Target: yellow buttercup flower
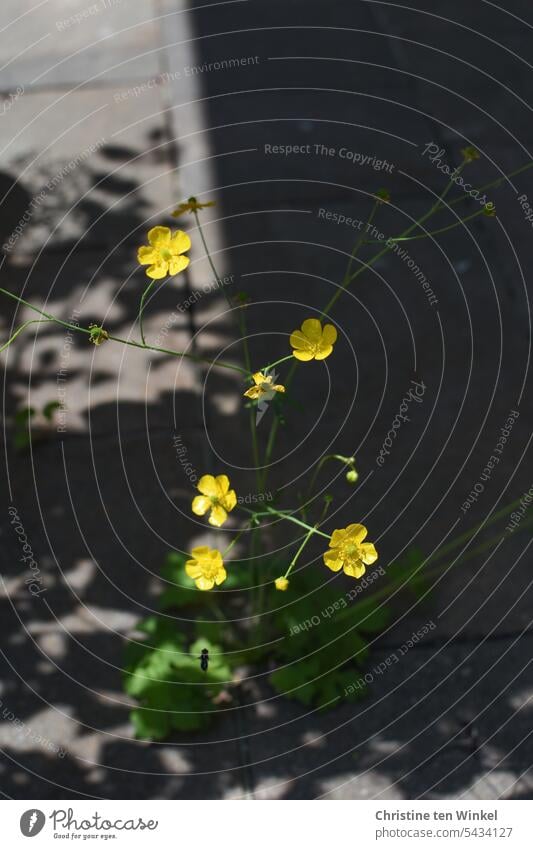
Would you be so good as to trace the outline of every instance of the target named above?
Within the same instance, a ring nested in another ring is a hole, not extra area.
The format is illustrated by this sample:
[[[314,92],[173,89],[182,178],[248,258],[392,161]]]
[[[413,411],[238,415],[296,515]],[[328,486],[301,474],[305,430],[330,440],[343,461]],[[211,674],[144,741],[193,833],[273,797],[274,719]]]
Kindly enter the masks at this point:
[[[378,556],[375,546],[371,543],[363,543],[367,535],[367,530],[362,524],[351,524],[347,528],[334,531],[331,537],[330,548],[323,556],[325,565],[335,573],[342,568],[345,574],[355,578],[360,578],[366,571],[365,567],[375,562]]]
[[[287,578],[283,577],[279,577],[274,581],[275,587],[276,589],[280,591],[285,591],[287,590],[289,586],[289,582]]]
[[[227,579],[227,573],[224,567],[223,560],[221,552],[215,549],[211,549],[207,546],[201,546],[193,549],[191,553],[192,559],[188,560],[185,565],[186,574],[195,581],[196,587],[201,590],[211,590],[216,583],[217,587]]]
[[[293,356],[301,361],[309,361],[313,359],[319,360],[323,360],[331,354],[337,338],[337,330],[332,324],[326,324],[323,328],[320,320],[311,318],[304,321],[301,326],[301,330],[295,330],[290,337],[290,344],[293,349]]]
[[[195,197],[190,197],[188,201],[180,203],[176,210],[173,211],[172,216],[178,218],[187,213],[194,213],[204,208],[212,207],[216,205],[216,201],[211,201],[204,203],[198,202]]]
[[[192,510],[197,516],[202,516],[210,510],[209,523],[217,527],[223,525],[227,518],[227,514],[235,507],[237,500],[235,491],[229,489],[230,483],[227,475],[220,475],[215,477],[211,475],[205,475],[200,478],[197,487],[201,495],[194,498],[192,504]]]
[[[162,279],[168,275],[173,276],[184,270],[189,265],[190,259],[182,254],[191,249],[191,241],[188,235],[180,230],[173,232],[168,227],[158,226],[151,229],[148,233],[149,246],[143,246],[138,249],[137,257],[140,264],[149,266],[146,270],[146,275],[153,279]]]
[[[251,387],[244,393],[244,397],[247,397],[253,400],[257,400],[266,395],[272,396],[275,392],[285,393],[285,387],[280,384],[273,384],[273,378],[271,375],[265,376],[261,371],[251,375],[255,385]]]

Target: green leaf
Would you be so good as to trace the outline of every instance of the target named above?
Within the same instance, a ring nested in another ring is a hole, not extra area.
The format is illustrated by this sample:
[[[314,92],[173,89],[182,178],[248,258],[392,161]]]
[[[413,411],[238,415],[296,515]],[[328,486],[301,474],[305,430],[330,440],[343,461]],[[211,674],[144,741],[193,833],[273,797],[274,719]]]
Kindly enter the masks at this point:
[[[185,635],[177,631],[174,622],[154,615],[140,623],[139,630],[147,634],[144,642],[130,643],[127,650],[124,683],[126,693],[138,700],[140,706],[132,711],[131,718],[137,736],[161,740],[173,730],[194,730],[207,726],[216,710],[212,700],[231,680],[231,671],[220,647],[203,636],[187,647]],[[210,660],[207,672],[201,670],[199,656],[203,648],[208,648]]]
[[[42,412],[44,416],[48,421],[52,421],[54,414],[56,410],[61,409],[62,406],[60,402],[56,400],[48,402],[43,408]]]
[[[30,407],[26,407],[19,410],[15,413],[14,420],[17,425],[25,425],[35,414],[35,409]]]

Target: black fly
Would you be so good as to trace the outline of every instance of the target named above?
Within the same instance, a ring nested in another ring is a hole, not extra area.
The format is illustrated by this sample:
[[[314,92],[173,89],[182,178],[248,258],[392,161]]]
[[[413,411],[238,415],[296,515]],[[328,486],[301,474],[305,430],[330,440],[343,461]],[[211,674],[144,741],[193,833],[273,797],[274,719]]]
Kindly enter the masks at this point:
[[[209,657],[209,653],[208,649],[204,648],[201,652],[201,656],[199,658],[202,671],[206,672],[208,671]]]

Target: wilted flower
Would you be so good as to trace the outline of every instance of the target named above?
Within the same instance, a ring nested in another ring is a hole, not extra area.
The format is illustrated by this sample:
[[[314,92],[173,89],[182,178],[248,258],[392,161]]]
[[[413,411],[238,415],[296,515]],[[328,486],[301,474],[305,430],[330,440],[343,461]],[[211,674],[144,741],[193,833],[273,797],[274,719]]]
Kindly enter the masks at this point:
[[[304,321],[300,329],[293,332],[290,337],[290,344],[293,349],[293,356],[301,361],[309,361],[313,359],[322,360],[329,356],[332,352],[334,344],[337,338],[337,330],[332,324],[326,324],[323,328],[321,322],[317,319],[312,318]]]
[[[207,546],[201,546],[193,549],[191,553],[192,559],[188,560],[185,565],[186,574],[195,581],[196,587],[201,590],[211,590],[215,584],[219,585],[226,580],[227,574],[224,566],[221,552],[216,549],[211,549]]]
[[[229,489],[230,484],[227,475],[220,475],[216,477],[209,475],[205,475],[200,478],[197,487],[201,495],[194,498],[192,504],[192,510],[197,516],[202,516],[210,510],[209,523],[219,528],[226,521],[228,512],[235,507],[237,500],[235,491]]]
[[[89,341],[98,347],[100,345],[109,339],[109,334],[104,328],[100,326],[95,324],[91,324],[88,328],[90,332]]]
[[[169,275],[173,276],[184,270],[189,265],[190,259],[182,255],[191,248],[191,241],[188,235],[180,230],[173,232],[168,227],[158,226],[151,229],[148,233],[149,246],[143,246],[138,249],[138,260],[140,264],[149,266],[146,270],[146,275],[153,279],[162,279]]]
[[[363,543],[367,535],[367,530],[362,524],[351,524],[347,528],[334,531],[331,538],[329,550],[323,554],[324,564],[335,573],[343,568],[344,573],[352,577],[359,578],[366,572],[365,566],[374,563],[378,557],[377,551],[372,543]]]
[[[212,207],[216,205],[216,201],[211,201],[204,203],[198,202],[195,197],[190,197],[188,201],[180,203],[176,210],[173,211],[172,216],[178,218],[187,213],[194,213],[204,208]]]
[[[275,392],[284,393],[286,388],[280,384],[273,384],[273,379],[272,375],[265,376],[261,371],[251,375],[255,385],[251,387],[244,393],[244,396],[256,401],[266,395],[268,395],[272,397]]]

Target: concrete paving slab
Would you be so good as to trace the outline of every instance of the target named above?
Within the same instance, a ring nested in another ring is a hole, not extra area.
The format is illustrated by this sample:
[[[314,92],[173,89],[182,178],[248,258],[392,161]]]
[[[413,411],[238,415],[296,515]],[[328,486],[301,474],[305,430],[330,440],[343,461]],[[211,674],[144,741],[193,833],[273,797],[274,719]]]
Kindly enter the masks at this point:
[[[158,74],[159,66],[156,14],[153,2],[138,4],[125,0],[97,0],[91,3],[84,0],[57,0],[44,4],[35,4],[21,15],[21,5],[13,0],[7,0],[5,7],[5,31],[8,37],[4,39],[0,56],[2,89],[8,91],[21,84],[26,88],[61,88],[89,83],[101,84],[114,80],[145,80]]]

